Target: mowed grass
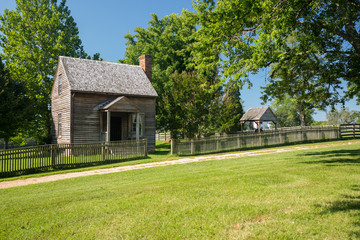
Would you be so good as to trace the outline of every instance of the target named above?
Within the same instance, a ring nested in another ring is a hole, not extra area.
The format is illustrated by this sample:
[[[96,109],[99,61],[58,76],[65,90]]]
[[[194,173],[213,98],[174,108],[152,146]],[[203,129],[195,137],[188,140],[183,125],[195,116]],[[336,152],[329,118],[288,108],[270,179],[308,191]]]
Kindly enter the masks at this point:
[[[360,237],[360,144],[347,145],[240,158],[162,167],[71,179],[10,189],[0,190],[0,239],[355,239]]]

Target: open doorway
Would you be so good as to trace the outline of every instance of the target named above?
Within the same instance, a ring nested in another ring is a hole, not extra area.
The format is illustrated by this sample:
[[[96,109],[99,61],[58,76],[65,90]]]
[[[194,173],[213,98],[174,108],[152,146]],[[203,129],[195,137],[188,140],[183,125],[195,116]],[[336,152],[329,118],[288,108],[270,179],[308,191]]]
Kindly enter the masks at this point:
[[[122,140],[122,118],[118,116],[111,116],[110,123],[111,128],[110,133],[110,141],[115,141]]]

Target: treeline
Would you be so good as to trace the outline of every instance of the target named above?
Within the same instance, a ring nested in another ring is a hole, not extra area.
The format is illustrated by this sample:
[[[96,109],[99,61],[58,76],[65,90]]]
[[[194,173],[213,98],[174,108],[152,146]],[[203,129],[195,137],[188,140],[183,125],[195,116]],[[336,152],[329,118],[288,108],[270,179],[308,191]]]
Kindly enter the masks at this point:
[[[15,137],[17,141],[21,142],[28,138],[36,139],[39,144],[50,142],[51,121],[50,108],[50,94],[59,56],[68,56],[84,58],[91,58],[84,51],[77,26],[64,0],[59,3],[55,0],[16,0],[16,10],[6,10],[0,17],[0,45],[2,49],[0,64],[0,138],[5,139],[5,146],[10,139]],[[99,54],[95,54],[94,58],[100,58]]]
[[[243,112],[240,93],[243,86],[251,86],[250,75],[265,69],[268,83],[262,90],[264,103],[272,102],[276,112],[287,117],[292,116],[294,120],[284,121],[283,125],[299,124],[303,126],[311,124],[314,109],[322,110],[355,97],[360,103],[360,38],[358,25],[360,16],[360,5],[359,1],[335,0],[297,0],[291,1],[269,0],[195,0],[194,11],[183,11],[180,15],[172,14],[161,19],[153,14],[147,28],[135,28],[134,33],[124,36],[127,40],[125,57],[118,62],[137,65],[139,55],[148,54],[153,56],[153,84],[159,95],[157,102],[157,126],[159,130],[170,131],[173,137],[195,137],[217,131],[228,132],[239,130],[239,120]],[[90,58],[84,51],[77,26],[64,0],[59,2],[55,0],[16,0],[17,6],[15,11],[6,10],[0,17],[0,28],[2,53],[0,103],[0,138],[5,138],[7,142],[11,137],[31,137],[37,139],[39,143],[50,141],[50,93],[59,55],[86,58]],[[101,60],[100,54],[95,54],[92,58]],[[351,121],[359,121],[356,117]]]

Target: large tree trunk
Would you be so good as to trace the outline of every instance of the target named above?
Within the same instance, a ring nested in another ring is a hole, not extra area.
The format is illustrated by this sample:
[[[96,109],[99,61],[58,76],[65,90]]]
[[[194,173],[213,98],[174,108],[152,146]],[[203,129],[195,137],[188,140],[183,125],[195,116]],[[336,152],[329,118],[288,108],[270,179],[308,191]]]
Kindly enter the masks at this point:
[[[299,104],[298,105],[298,112],[300,119],[300,125],[301,127],[305,127],[306,126],[306,122],[305,117],[306,119],[305,112],[305,111],[301,103]]]

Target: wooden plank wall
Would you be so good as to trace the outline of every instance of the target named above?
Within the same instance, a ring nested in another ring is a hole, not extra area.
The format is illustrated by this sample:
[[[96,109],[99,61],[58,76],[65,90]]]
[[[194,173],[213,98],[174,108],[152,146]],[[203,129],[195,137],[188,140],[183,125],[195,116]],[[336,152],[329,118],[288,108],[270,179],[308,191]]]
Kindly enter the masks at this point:
[[[263,121],[272,121],[276,122],[277,120],[276,118],[270,109],[267,109],[261,117],[260,120]]]
[[[155,116],[156,112],[155,105],[155,98],[142,98],[128,97],[130,100],[140,108],[141,113],[145,113],[145,132],[143,138],[147,138],[148,144],[148,148],[153,148],[154,151],[155,149],[155,143],[156,125],[156,121]]]
[[[79,93],[75,93],[73,100],[73,115],[73,131],[74,129],[73,138],[73,143],[84,143],[101,141],[100,134],[100,112],[96,107],[100,104],[115,97],[103,94],[95,94]]]
[[[59,65],[55,77],[51,95],[51,104],[52,126],[52,132],[51,130],[52,138],[52,143],[55,144],[66,143],[70,143],[71,139],[70,130],[71,132],[71,95],[69,83],[66,76],[64,68],[60,60]],[[62,131],[61,138],[58,137],[58,114],[61,113]],[[62,78],[62,91],[60,95],[58,92],[58,79],[61,74]]]
[[[100,104],[108,100],[112,100],[119,96],[115,95],[98,94],[82,93],[75,93],[74,99],[73,120],[73,126],[74,130],[73,139],[74,143],[84,143],[88,142],[101,141],[100,130],[100,111],[96,107]],[[130,100],[140,108],[140,113],[145,113],[145,133],[143,137],[148,139],[148,148],[155,148],[155,132],[156,128],[155,111],[155,98],[127,97]],[[122,118],[123,132],[124,139],[126,139],[128,134],[128,112],[120,114]]]

